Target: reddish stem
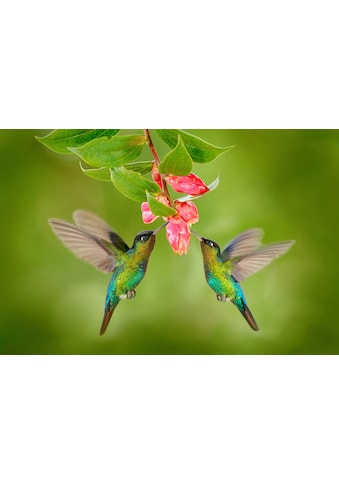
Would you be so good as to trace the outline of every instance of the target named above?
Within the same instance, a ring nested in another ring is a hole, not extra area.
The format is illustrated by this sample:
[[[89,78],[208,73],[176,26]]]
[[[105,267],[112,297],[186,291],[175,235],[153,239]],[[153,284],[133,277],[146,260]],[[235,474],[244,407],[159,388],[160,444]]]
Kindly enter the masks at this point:
[[[144,129],[144,133],[146,137],[146,141],[148,144],[152,153],[157,168],[160,164],[160,160],[150,135],[149,129]],[[164,174],[160,174],[163,187],[163,192],[164,194],[167,198],[169,202],[171,207],[174,208],[174,204],[172,199],[169,193]]]
[[[157,167],[160,163],[160,160],[157,153],[154,145],[151,138],[150,133],[148,129],[146,129],[145,128],[144,133],[146,137],[146,140],[150,148],[153,155],[156,165]]]

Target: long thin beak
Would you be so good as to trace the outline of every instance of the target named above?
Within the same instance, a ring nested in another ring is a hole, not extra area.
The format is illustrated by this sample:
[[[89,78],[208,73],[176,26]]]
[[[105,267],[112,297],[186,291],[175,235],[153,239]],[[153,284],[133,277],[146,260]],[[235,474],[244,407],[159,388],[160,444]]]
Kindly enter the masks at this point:
[[[167,222],[166,222],[160,226],[153,231],[153,235],[155,235],[164,227],[169,223]]]
[[[202,239],[202,238],[199,234],[194,231],[195,230],[190,229],[191,233],[198,238],[199,241],[203,240]]]

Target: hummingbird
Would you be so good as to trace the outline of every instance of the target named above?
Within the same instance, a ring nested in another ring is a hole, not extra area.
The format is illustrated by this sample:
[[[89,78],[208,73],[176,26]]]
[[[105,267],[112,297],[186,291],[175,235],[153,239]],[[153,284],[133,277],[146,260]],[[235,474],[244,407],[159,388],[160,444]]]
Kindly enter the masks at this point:
[[[152,231],[141,231],[135,237],[131,249],[109,225],[97,216],[84,210],[77,210],[72,214],[75,224],[59,219],[49,219],[48,221],[53,231],[65,246],[79,258],[90,264],[105,273],[112,273],[108,286],[100,335],[104,334],[114,311],[120,300],[134,298],[136,294],[135,288],[141,282],[145,275],[149,259],[155,245],[155,235],[165,224]]]
[[[294,241],[287,241],[261,246],[261,242],[263,235],[263,230],[255,228],[241,233],[230,242],[226,246],[222,251],[217,243],[209,239],[204,238],[191,230],[194,235],[199,239],[201,247],[206,280],[208,284],[217,296],[217,300],[221,302],[230,301],[236,306],[253,330],[260,330],[252,314],[247,305],[245,297],[241,287],[239,283],[268,265],[271,261],[287,252],[294,243]]]

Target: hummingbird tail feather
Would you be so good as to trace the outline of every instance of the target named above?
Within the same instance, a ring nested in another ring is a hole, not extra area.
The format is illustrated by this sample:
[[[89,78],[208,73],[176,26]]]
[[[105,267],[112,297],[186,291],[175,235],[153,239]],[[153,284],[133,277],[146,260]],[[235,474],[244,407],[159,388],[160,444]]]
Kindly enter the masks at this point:
[[[258,331],[259,329],[259,328],[252,314],[249,309],[245,303],[243,303],[243,309],[240,309],[240,311],[250,326],[253,330]]]
[[[103,319],[102,324],[100,331],[100,335],[103,335],[105,332],[107,328],[112,316],[116,305],[112,308],[106,307]]]

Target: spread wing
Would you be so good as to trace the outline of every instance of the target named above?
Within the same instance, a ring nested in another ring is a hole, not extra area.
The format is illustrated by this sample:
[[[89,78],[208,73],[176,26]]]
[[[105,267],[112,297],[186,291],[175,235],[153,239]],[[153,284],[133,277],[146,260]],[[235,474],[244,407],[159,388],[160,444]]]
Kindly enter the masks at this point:
[[[116,232],[104,221],[97,216],[89,212],[82,210],[77,210],[73,213],[73,217],[76,224],[84,228],[89,232],[110,243],[114,245],[114,247],[121,251],[125,252],[129,250],[128,246]]]
[[[61,241],[74,255],[92,265],[98,269],[106,273],[112,272],[115,267],[117,252],[114,250],[113,245],[107,242],[103,239],[81,227],[75,225],[60,219],[49,219],[49,223],[53,231]]]
[[[229,243],[221,253],[221,260],[225,261],[238,256],[244,256],[258,248],[260,246],[263,235],[263,229],[253,228],[255,229],[250,229],[240,234]]]
[[[246,278],[257,272],[266,266],[272,261],[287,252],[290,247],[294,244],[294,241],[285,241],[287,242],[282,242],[264,246],[241,258],[235,262],[232,274],[237,281],[240,282]]]

